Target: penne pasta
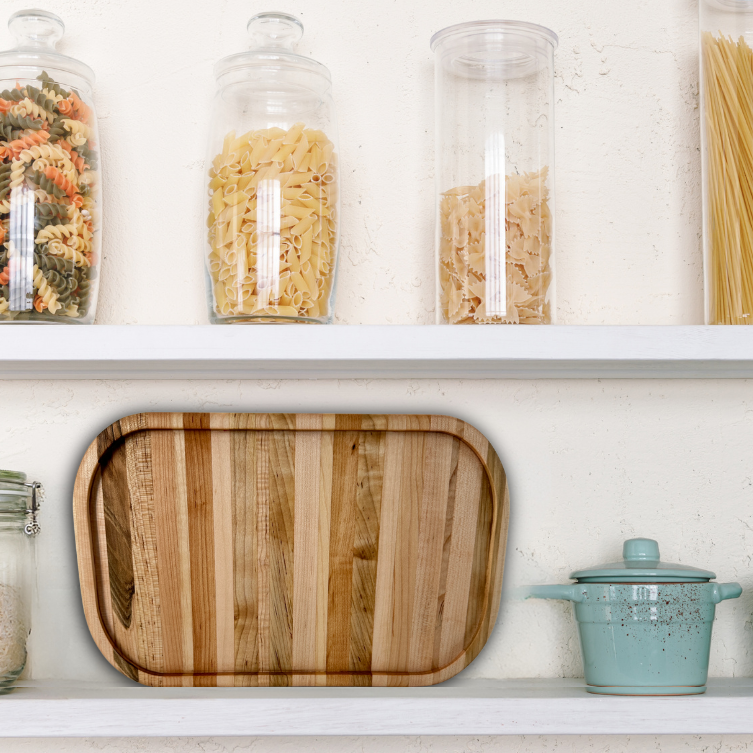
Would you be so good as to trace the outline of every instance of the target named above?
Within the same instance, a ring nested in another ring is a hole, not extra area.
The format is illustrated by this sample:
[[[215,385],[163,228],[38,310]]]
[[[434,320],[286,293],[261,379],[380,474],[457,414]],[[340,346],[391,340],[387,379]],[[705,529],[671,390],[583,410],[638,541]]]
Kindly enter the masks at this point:
[[[337,230],[335,197],[323,184],[324,175],[335,175],[332,166],[335,159],[334,146],[322,131],[306,128],[302,122],[287,129],[271,128],[247,132],[237,138],[233,132],[224,139],[222,151],[212,163],[208,181],[210,196],[207,223],[210,248],[206,265],[213,281],[214,311],[217,316],[273,321],[277,318],[320,319],[329,315],[329,292],[332,287],[333,257],[332,250]]]

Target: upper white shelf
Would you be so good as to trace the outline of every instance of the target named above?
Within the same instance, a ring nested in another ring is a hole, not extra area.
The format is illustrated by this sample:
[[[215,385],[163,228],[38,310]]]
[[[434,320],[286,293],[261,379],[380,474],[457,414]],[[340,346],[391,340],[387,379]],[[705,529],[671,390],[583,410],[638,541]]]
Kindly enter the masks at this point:
[[[0,699],[0,737],[185,736],[326,735],[391,735],[694,734],[753,734],[753,679],[710,680],[706,695],[681,697],[613,697],[588,695],[581,680],[464,680],[457,678],[434,688],[218,688],[176,689],[31,682]]]
[[[231,379],[420,378],[753,378],[753,327],[662,326],[555,326],[533,327],[495,326],[461,327],[437,326],[79,326],[10,325],[0,327],[0,379]]]

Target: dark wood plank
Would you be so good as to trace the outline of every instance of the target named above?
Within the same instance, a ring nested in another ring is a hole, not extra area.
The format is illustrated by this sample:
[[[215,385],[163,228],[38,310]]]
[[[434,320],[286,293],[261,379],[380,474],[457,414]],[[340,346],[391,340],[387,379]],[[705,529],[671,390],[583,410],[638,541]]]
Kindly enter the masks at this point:
[[[370,668],[371,670],[379,531],[381,511],[382,483],[384,471],[385,431],[372,431],[360,433],[353,556],[350,645],[350,670],[358,674],[352,678],[351,685],[371,686]]]
[[[270,659],[270,670],[275,673],[270,678],[270,686],[287,686],[290,682],[289,674],[292,665],[294,533],[295,477],[295,434],[291,431],[275,431],[270,433],[270,465],[274,470],[270,474],[269,553],[270,633],[272,652]]]
[[[102,479],[106,535],[107,558],[109,567],[109,580],[114,615],[124,628],[129,628],[131,624],[134,589],[134,576],[132,552],[131,521],[131,501],[127,478],[126,454],[124,442],[120,441],[110,448],[102,459]]]
[[[349,672],[353,566],[353,549],[355,533],[356,507],[361,416],[342,415],[337,417],[333,449],[333,468],[329,563],[330,570],[328,601],[327,650],[327,671],[332,674],[328,681],[332,685],[349,684],[347,678],[336,674]]]
[[[214,562],[213,501],[211,435],[209,428],[209,414],[184,414],[185,438],[186,477],[189,519],[189,540],[191,572],[193,638],[195,681],[196,686],[216,686],[217,650]]]

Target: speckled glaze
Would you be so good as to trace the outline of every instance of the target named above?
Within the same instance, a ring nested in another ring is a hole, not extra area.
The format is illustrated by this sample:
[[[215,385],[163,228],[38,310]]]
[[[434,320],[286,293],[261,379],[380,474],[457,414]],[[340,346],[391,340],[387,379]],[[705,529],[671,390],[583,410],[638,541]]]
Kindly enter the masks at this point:
[[[658,544],[651,539],[634,539],[625,542],[623,562],[575,572],[570,576],[580,581],[574,585],[532,586],[527,589],[526,597],[569,600],[573,602],[578,626],[587,690],[592,693],[623,695],[685,695],[705,693],[715,607],[720,601],[739,597],[743,589],[736,583],[722,584],[709,582],[715,573],[685,566],[660,563]],[[610,577],[620,582],[600,582]],[[677,582],[660,582],[671,579]]]
[[[639,693],[665,693],[671,686],[676,694],[704,693],[707,678],[711,636],[718,586],[711,583],[663,584],[581,584],[583,600],[573,603],[578,624],[587,688],[590,692],[609,693],[613,687],[634,686]]]

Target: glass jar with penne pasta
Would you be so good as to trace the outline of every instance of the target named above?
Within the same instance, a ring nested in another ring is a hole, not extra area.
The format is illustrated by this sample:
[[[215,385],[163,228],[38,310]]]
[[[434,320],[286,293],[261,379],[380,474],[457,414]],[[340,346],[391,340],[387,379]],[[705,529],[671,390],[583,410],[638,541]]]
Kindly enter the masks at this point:
[[[555,321],[553,212],[554,126],[553,55],[559,39],[552,31],[538,25],[511,21],[487,21],[461,24],[439,31],[430,42],[435,55],[437,221],[436,226],[437,282],[437,322],[453,324],[547,324]]]
[[[218,323],[328,323],[332,321],[339,239],[339,177],[336,142],[336,121],[329,73],[323,65],[297,54],[293,48],[304,32],[299,20],[286,14],[267,13],[254,16],[247,25],[251,38],[251,50],[222,59],[215,68],[219,88],[213,109],[208,157],[207,270],[207,292],[210,322]]]
[[[700,0],[701,113],[705,319],[707,324],[753,324],[753,132],[750,127],[753,120],[753,0]]]
[[[95,316],[101,236],[100,184],[96,118],[92,101],[93,71],[83,63],[56,52],[55,47],[65,28],[59,17],[37,9],[14,13],[8,25],[18,42],[18,48],[0,53],[0,323],[93,323]]]

